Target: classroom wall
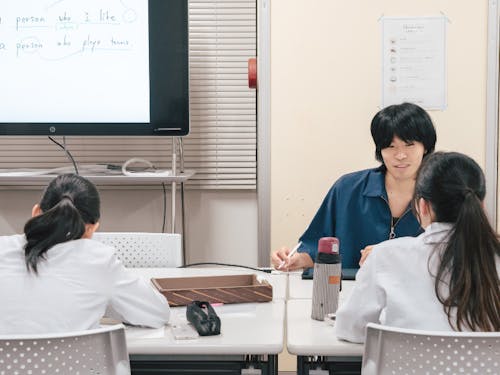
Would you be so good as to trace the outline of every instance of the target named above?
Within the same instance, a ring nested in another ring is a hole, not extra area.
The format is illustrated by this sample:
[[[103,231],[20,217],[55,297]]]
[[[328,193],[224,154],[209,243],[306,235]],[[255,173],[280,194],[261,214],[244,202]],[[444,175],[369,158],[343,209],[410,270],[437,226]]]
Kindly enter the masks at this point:
[[[437,150],[456,150],[469,154],[483,167],[485,162],[485,141],[487,1],[425,0],[416,1],[402,0],[347,1],[335,0],[272,0],[271,5],[271,251],[284,245],[292,246],[308,225],[327,191],[335,180],[344,173],[375,166],[374,149],[369,131],[370,120],[379,109],[381,98],[381,37],[379,17],[384,16],[423,16],[444,14],[449,20],[447,27],[447,67],[448,109],[430,112],[438,133]],[[294,358],[282,356],[280,360],[280,370],[292,371],[295,367]]]
[[[185,198],[186,206],[186,237],[187,263],[202,262],[219,262],[257,266],[257,207],[255,191],[241,191],[187,190]],[[102,203],[100,231],[132,231],[161,232],[163,217],[163,193],[161,189],[110,189],[101,187],[100,191]],[[30,217],[33,204],[38,202],[41,196],[41,189],[18,190],[0,190],[0,235],[20,233],[26,220]],[[180,232],[181,228],[180,218],[181,206],[178,198],[176,210],[177,214],[176,232]],[[170,231],[170,195],[167,194],[167,231]],[[177,198],[181,197],[178,191]]]
[[[271,4],[271,247],[275,249],[282,245],[293,245],[308,224],[332,183],[345,172],[377,166],[369,130],[371,118],[379,110],[381,87],[381,38],[379,17],[384,16],[419,16],[444,14],[449,20],[447,28],[447,49],[448,109],[430,112],[438,133],[437,150],[458,150],[472,156],[483,167],[485,160],[486,51],[487,15],[487,1],[438,1],[432,0],[412,1],[390,0],[383,1],[295,0],[273,0]]]

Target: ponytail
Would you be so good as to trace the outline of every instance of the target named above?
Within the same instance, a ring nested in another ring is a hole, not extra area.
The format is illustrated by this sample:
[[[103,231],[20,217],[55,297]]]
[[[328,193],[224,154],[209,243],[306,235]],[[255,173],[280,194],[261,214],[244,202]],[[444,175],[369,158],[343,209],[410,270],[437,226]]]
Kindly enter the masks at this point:
[[[55,245],[72,240],[80,239],[86,231],[85,224],[90,223],[95,224],[99,218],[99,208],[100,204],[98,192],[94,185],[87,180],[77,175],[69,174],[59,176],[50,183],[45,192],[40,205],[42,213],[30,219],[24,226],[24,232],[27,241],[25,247],[25,261],[28,270],[38,274],[38,263],[45,258],[46,252]]]
[[[496,235],[489,224],[480,200],[471,190],[467,190],[456,221],[448,242],[441,256],[441,261],[436,275],[435,292],[447,315],[450,325],[460,331],[465,328],[475,331],[500,331],[500,284],[496,267],[495,254],[500,255],[500,246]],[[439,287],[445,275],[449,275],[449,293],[447,297],[440,293]],[[452,321],[452,308],[456,308],[455,321]]]
[[[430,203],[434,216],[433,221],[453,224],[446,242],[436,248],[431,257],[436,253],[439,258],[437,270],[431,268],[431,258],[429,258],[428,265],[431,274],[436,271],[434,288],[437,298],[442,304],[451,327],[459,331],[466,329],[474,331],[500,331],[500,281],[496,264],[500,256],[500,243],[486,216],[482,203],[486,194],[484,174],[477,163],[465,155],[453,152],[447,153],[438,152],[429,156],[423,163],[417,177],[414,202],[421,198]]]

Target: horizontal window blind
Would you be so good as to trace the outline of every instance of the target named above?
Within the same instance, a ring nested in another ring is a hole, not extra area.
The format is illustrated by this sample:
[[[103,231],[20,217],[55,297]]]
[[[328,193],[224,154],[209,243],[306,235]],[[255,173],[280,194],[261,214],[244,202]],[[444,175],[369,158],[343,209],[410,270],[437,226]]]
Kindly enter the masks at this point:
[[[212,189],[256,189],[256,91],[247,87],[247,60],[256,55],[256,0],[189,0],[190,118],[191,133],[183,139],[184,168],[195,170],[196,174],[186,184],[189,188]],[[160,168],[170,168],[172,139],[168,137],[114,137],[66,137],[66,145],[79,164],[92,164],[105,163],[120,164],[133,157],[145,158]],[[46,137],[5,137],[0,137],[0,168],[53,168],[70,165],[64,152]],[[61,137],[55,137],[61,143]]]
[[[209,186],[255,188],[256,184],[256,91],[248,88],[247,73],[248,58],[256,56],[256,0],[189,0],[190,69],[190,100],[191,134],[184,139],[185,149],[185,168],[195,169],[197,174],[191,183],[205,187]]]

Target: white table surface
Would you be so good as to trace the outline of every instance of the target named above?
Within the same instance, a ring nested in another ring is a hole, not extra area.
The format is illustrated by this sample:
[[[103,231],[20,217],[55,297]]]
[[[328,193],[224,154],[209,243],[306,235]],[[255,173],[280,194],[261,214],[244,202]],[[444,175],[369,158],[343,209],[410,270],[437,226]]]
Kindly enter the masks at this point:
[[[180,323],[186,323],[185,314],[186,307],[176,307],[171,309],[172,313],[169,324],[159,329],[155,329],[135,327],[127,327],[126,332],[128,350],[130,355],[230,355],[253,354],[278,354],[283,351],[284,344],[285,306],[286,288],[288,278],[286,274],[272,274],[245,269],[233,268],[209,268],[129,268],[132,272],[147,279],[155,277],[179,277],[246,274],[255,274],[269,281],[273,287],[273,301],[262,303],[228,304],[214,307],[221,320],[221,334],[216,336],[199,337],[194,339],[175,339],[171,326]]]
[[[338,340],[335,333],[335,326],[330,326],[326,321],[318,321],[311,318],[311,307],[312,303],[311,299],[292,299],[287,301],[287,317],[286,321],[287,331],[287,349],[289,353],[302,356],[344,356],[355,357],[362,356],[364,346],[361,344],[356,344]],[[342,292],[341,294],[341,302],[342,304]],[[345,283],[354,283],[351,281]],[[345,292],[344,296],[348,295]]]
[[[313,284],[313,280],[302,280],[301,276],[302,272],[290,272],[288,276],[288,299],[312,299]],[[341,300],[350,294],[354,284],[354,280],[342,280],[342,291],[340,295]]]
[[[157,278],[180,277],[211,276],[249,274],[256,274],[258,277],[268,281],[273,286],[273,300],[282,300],[286,299],[288,277],[286,273],[269,273],[248,269],[232,267],[225,267],[215,268],[217,267],[201,268],[190,267],[188,268],[129,268],[130,271],[146,279]]]
[[[284,345],[285,300],[277,300],[273,302],[241,304],[231,304],[214,307],[221,320],[221,334],[216,336],[209,336],[192,339],[178,340],[174,338],[170,323],[161,329],[152,329],[133,327],[127,327],[126,333],[128,352],[132,355],[231,355],[254,354],[278,354],[282,352]],[[172,309],[172,323],[176,322],[177,318],[185,316],[185,307],[177,307]]]

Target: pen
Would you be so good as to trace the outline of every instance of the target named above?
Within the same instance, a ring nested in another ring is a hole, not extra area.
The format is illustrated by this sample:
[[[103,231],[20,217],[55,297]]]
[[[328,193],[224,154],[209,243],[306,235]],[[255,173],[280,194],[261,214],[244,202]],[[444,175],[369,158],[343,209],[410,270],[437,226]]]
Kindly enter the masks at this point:
[[[285,265],[286,261],[290,259],[297,251],[300,246],[301,246],[302,242],[300,241],[291,251],[288,255],[286,259],[281,262],[277,269],[280,269]]]

